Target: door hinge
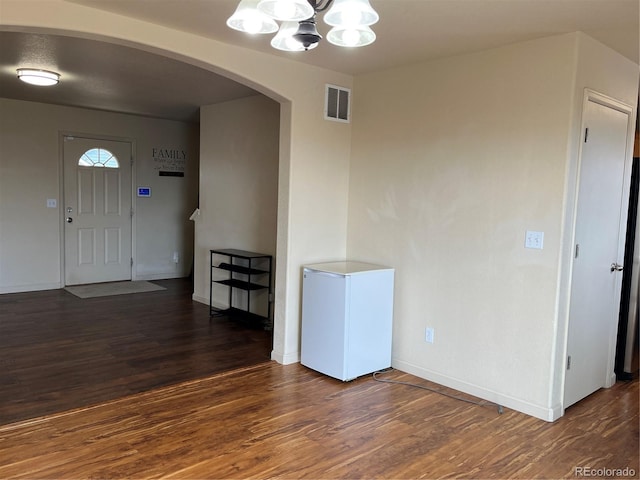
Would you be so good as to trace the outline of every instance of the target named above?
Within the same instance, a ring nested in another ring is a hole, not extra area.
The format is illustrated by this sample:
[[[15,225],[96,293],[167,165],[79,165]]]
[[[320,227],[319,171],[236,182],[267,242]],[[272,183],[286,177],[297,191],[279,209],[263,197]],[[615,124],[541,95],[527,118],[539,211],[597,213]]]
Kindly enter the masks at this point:
[[[584,142],[587,143],[588,139],[589,129],[588,127],[584,129],[586,130],[585,131]]]
[[[130,266],[133,267],[133,258],[131,258],[130,261]]]
[[[131,206],[130,213],[130,218],[133,218],[134,214],[133,206],[132,208]]]
[[[567,359],[567,370],[570,370],[571,364],[571,356],[568,356]]]
[[[574,258],[577,259],[579,256],[580,245],[578,244],[576,244],[575,247],[575,254]]]

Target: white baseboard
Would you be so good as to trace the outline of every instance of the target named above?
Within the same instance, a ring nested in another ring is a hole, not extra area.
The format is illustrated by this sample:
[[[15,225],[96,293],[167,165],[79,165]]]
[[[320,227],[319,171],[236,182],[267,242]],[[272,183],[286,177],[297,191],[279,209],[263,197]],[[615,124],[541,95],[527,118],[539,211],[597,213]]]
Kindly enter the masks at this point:
[[[38,284],[24,285],[12,286],[0,287],[0,294],[13,293],[20,293],[36,291],[50,290],[59,289],[63,288],[59,282],[57,283]]]
[[[450,377],[442,375],[424,368],[396,359],[392,359],[392,364],[393,368],[459,391],[525,414],[550,422],[557,420],[563,413],[561,406],[556,406],[552,408],[548,408],[530,403],[521,399],[502,394],[491,390]]]
[[[160,280],[181,278],[185,278],[189,275],[184,275],[180,272],[173,273],[165,273],[143,274],[135,274],[131,280],[143,280],[147,281]]]
[[[194,293],[192,296],[192,300],[208,305],[209,305],[209,299],[205,297],[198,295]]]
[[[300,352],[296,352],[288,354],[282,354],[272,349],[271,355],[271,359],[275,361],[280,364],[286,365],[300,362]]]

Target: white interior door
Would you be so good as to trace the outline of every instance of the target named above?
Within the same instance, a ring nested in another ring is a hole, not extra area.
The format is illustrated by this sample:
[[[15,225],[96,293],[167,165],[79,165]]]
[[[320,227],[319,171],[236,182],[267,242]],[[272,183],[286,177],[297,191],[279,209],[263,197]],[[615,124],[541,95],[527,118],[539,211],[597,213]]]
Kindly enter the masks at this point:
[[[599,102],[589,96],[585,104],[583,137],[575,233],[575,244],[567,347],[567,369],[565,379],[564,404],[565,408],[603,387],[610,387],[615,380],[613,372],[615,341],[618,319],[622,274],[620,270],[623,262],[628,196],[628,183],[624,178],[630,175],[627,156],[630,113]]]
[[[70,285],[125,280],[130,280],[132,259],[131,168],[132,148],[130,143],[125,142],[65,136],[63,144],[64,180],[64,220],[65,284]]]

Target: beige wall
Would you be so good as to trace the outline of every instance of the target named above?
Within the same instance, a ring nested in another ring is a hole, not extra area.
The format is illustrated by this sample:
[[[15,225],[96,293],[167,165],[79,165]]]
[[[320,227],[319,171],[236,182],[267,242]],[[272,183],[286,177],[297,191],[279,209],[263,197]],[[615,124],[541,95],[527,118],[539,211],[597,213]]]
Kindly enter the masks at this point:
[[[299,360],[300,269],[303,264],[345,258],[383,263],[397,268],[393,362],[396,367],[548,420],[561,413],[562,365],[568,284],[566,252],[571,241],[567,226],[575,179],[571,175],[577,161],[574,141],[581,85],[602,79],[613,97],[636,81],[615,53],[602,51],[580,34],[566,35],[365,75],[353,81],[352,77],[57,0],[35,1],[0,0],[3,28],[43,29],[132,45],[199,65],[245,83],[280,103],[275,318],[273,359],[287,363]],[[322,108],[325,82],[353,88],[353,125],[323,121]],[[524,234],[526,230],[545,231],[545,250],[524,250]],[[425,326],[435,328],[435,344],[427,345],[423,340]],[[601,61],[615,69],[604,75],[582,65],[597,66]]]
[[[210,250],[228,248],[247,250],[268,254],[275,256],[277,232],[279,135],[279,104],[261,95],[201,108],[201,127],[203,133],[200,148],[200,215],[196,220],[196,254],[194,288],[194,299],[209,304]],[[217,288],[214,292],[214,304],[226,306],[228,298],[226,288]],[[257,310],[263,312],[264,305]]]
[[[564,230],[568,166],[578,161],[571,152],[574,119],[578,85],[592,80],[595,75],[578,70],[593,47],[581,35],[569,34],[363,76],[356,78],[350,188],[348,257],[396,267],[393,364],[398,368],[551,421],[561,414],[562,355],[557,352],[557,329],[566,327],[566,318],[558,315],[561,286],[561,256],[567,239]],[[628,63],[609,50],[603,58],[619,77],[611,91],[626,98],[635,80]],[[524,249],[526,230],[544,231],[544,250]],[[435,343],[425,343],[425,327],[435,328]]]
[[[61,259],[63,193],[61,187],[60,132],[118,138],[135,142],[134,185],[152,187],[152,198],[133,198],[134,215],[134,264],[132,275],[135,279],[146,279],[184,277],[190,274],[193,254],[193,225],[187,220],[197,201],[198,143],[197,126],[185,123],[28,102],[0,99],[0,293],[58,288],[63,285]],[[184,177],[159,177],[153,157],[152,148],[178,148],[187,152]],[[47,208],[46,199],[56,199],[58,208]],[[173,252],[179,252],[179,264],[173,262]]]
[[[197,65],[241,82],[281,103],[279,159],[277,259],[275,294],[275,314],[273,358],[284,363],[299,361],[301,265],[344,256],[346,252],[348,177],[351,131],[350,125],[325,121],[323,117],[324,87],[328,83],[350,88],[353,84],[350,76],[306,65],[283,58],[264,54],[179,31],[59,0],[0,0],[2,14],[0,28],[7,30],[44,31],[80,36],[132,46]]]

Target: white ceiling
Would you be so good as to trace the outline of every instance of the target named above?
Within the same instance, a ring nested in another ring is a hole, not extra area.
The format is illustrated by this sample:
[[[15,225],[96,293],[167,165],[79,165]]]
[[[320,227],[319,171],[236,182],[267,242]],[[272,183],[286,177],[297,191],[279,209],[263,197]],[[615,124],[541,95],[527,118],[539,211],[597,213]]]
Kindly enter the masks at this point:
[[[226,19],[234,12],[239,0],[69,0],[74,2],[185,31],[221,41],[279,55],[285,55],[307,63],[350,74],[364,73],[404,64],[479,50],[530,39],[580,30],[591,35],[632,58],[638,59],[639,0],[369,0],[380,16],[380,21],[372,27],[379,37],[373,45],[357,49],[340,48],[325,42],[313,51],[294,53],[280,53],[269,46],[270,35],[253,37],[230,29],[225,25]],[[329,30],[320,19],[317,26],[323,36]]]
[[[225,24],[239,0],[67,0],[73,2],[181,30],[220,41],[355,75],[426,60],[476,51],[516,42],[567,32],[583,31],[638,63],[639,53],[640,0],[369,0],[380,15],[380,22],[373,26],[378,38],[373,45],[356,49],[338,48],[324,41],[314,51],[290,53],[276,51],[269,46],[270,36],[251,36],[229,29]],[[166,58],[120,46],[76,38],[0,31],[0,95],[4,97],[74,105],[176,119],[196,119],[198,106],[254,94],[251,90],[207,71]],[[62,72],[64,77],[53,98],[50,90],[28,88],[15,82],[15,69],[18,65],[53,69]],[[317,25],[321,34],[326,34],[326,27],[320,19]]]
[[[128,47],[91,40],[61,36],[32,34],[16,32],[0,32],[0,97],[128,113],[159,118],[195,122],[199,121],[199,107],[257,94],[254,90],[208,71],[164,57]],[[32,67],[59,72],[62,76],[59,84],[54,87],[33,87],[17,80],[16,70],[19,66]]]

